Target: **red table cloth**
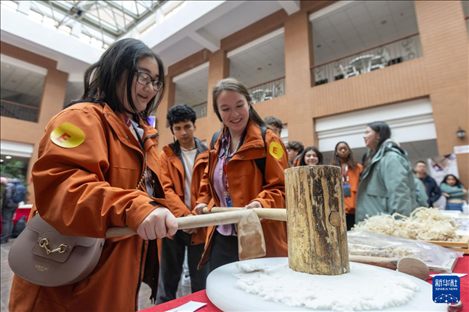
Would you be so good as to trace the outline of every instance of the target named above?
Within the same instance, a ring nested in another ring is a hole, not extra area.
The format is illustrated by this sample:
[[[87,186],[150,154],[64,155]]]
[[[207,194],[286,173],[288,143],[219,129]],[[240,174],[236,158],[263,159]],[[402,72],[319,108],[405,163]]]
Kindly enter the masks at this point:
[[[203,290],[184,297],[179,298],[172,301],[149,308],[141,311],[150,312],[165,311],[176,308],[190,301],[195,301],[200,302],[207,303],[207,305],[197,310],[197,312],[218,311],[222,311],[212,304],[208,298],[205,290]],[[461,278],[461,295],[460,297],[463,304],[463,311],[469,311],[469,275]],[[459,259],[453,271],[455,273],[469,273],[469,257],[467,255]],[[427,280],[431,285],[432,279]]]

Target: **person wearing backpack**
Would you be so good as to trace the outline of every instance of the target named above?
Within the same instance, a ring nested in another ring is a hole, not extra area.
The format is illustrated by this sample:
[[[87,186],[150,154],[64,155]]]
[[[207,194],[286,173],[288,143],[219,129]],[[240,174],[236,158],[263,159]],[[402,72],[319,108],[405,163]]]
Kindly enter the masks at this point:
[[[0,241],[1,244],[8,243],[10,237],[12,233],[13,227],[13,218],[18,207],[20,202],[24,201],[26,193],[26,189],[24,185],[21,184],[21,179],[13,178],[6,184],[5,191],[3,196],[2,211],[2,231]]]
[[[288,168],[288,162],[287,153],[282,141],[272,130],[267,128],[265,123],[253,108],[251,97],[246,87],[235,79],[227,78],[217,83],[213,90],[213,108],[219,119],[223,124],[223,129],[209,153],[208,165],[202,181],[196,208],[197,214],[202,214],[205,207],[209,209],[215,206],[228,207],[242,207],[246,209],[259,208],[285,208],[285,183],[284,170]],[[210,272],[227,263],[238,261],[238,240],[235,226],[230,224],[213,227],[209,227],[205,248],[199,267],[208,263]],[[286,222],[268,220],[261,220],[266,246],[266,257],[286,257],[288,252]]]

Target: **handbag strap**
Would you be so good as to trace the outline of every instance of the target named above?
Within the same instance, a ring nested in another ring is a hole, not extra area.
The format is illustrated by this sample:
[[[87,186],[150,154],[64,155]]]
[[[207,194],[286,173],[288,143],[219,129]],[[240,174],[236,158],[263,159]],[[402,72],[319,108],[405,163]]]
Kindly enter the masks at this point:
[[[140,189],[144,190],[143,186],[146,181],[147,167],[147,153],[144,153],[144,169],[141,178],[138,183],[136,187],[137,190]]]

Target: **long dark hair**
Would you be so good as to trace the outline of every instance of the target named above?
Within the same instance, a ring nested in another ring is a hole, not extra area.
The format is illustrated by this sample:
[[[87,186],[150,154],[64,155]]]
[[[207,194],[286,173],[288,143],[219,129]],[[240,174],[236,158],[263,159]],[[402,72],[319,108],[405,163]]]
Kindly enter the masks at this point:
[[[323,163],[323,156],[321,152],[314,146],[309,146],[311,147],[308,147],[302,152],[300,160],[300,166],[304,166],[308,164],[305,163],[305,158],[306,154],[310,151],[314,151],[318,158],[318,165],[322,165]]]
[[[103,102],[110,106],[113,111],[123,113],[137,114],[137,110],[132,98],[132,85],[134,77],[138,70],[138,61],[146,57],[154,58],[158,64],[159,76],[159,80],[164,83],[165,76],[163,63],[157,54],[156,54],[140,40],[128,38],[117,41],[108,48],[102,55],[97,63],[91,65],[86,71],[84,77],[84,92],[81,98],[83,100],[87,100]],[[138,113],[146,123],[148,117],[157,107],[161,101],[164,90],[164,84],[162,88],[149,102],[145,110]],[[118,85],[122,78],[126,84],[127,94],[127,100],[132,111],[125,108],[122,95],[118,93],[124,90],[119,90]]]
[[[341,141],[337,143],[334,150],[334,155],[330,163],[330,165],[341,166],[341,162],[337,152],[338,146],[341,144],[345,144],[349,150],[349,155],[347,161],[348,167],[352,168],[352,169],[356,168],[357,164],[352,151],[350,147],[347,142],[343,141]]]
[[[213,107],[214,111],[221,122],[222,122],[222,119],[218,109],[217,102],[218,97],[222,91],[233,91],[245,96],[246,100],[250,106],[249,113],[249,119],[254,121],[260,126],[267,126],[263,119],[259,115],[255,110],[252,105],[252,99],[246,86],[234,78],[227,78],[219,81],[213,88],[212,95],[213,103]]]
[[[389,126],[386,122],[381,121],[378,121],[370,123],[367,126],[369,127],[379,135],[378,145],[377,146],[376,150],[380,150],[379,149],[384,142],[391,137],[391,130]]]
[[[452,174],[449,174],[445,176],[441,183],[442,184],[444,183],[448,185],[446,181],[449,176],[453,177],[456,181],[456,186],[458,186],[460,188],[464,188],[464,186],[456,176]]]

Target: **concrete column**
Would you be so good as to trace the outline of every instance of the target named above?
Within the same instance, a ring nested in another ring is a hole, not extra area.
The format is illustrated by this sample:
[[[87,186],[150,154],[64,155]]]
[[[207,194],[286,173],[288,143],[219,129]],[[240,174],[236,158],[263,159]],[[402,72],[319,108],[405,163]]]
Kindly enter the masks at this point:
[[[207,106],[207,117],[209,122],[213,123],[218,124],[219,121],[213,109],[213,100],[212,95],[213,87],[222,79],[229,77],[230,67],[230,60],[226,57],[226,52],[222,50],[218,50],[210,56],[209,61],[209,76],[208,83]],[[218,129],[215,128],[214,131]]]
[[[156,128],[160,131],[160,135],[162,134],[164,129],[166,129],[167,125],[166,116],[168,111],[175,103],[175,91],[176,87],[173,81],[172,82],[173,77],[168,74],[165,78],[165,88],[164,95],[157,109],[156,114]]]
[[[291,113],[288,119],[289,140],[300,141],[306,146],[312,145],[316,143],[314,131],[313,118],[314,108],[308,91],[311,87],[311,80],[310,67],[312,63],[312,53],[311,44],[312,40],[311,31],[311,25],[309,21],[307,12],[298,12],[288,17],[285,23],[285,60],[286,82],[286,92],[288,109]]]
[[[459,139],[456,134],[459,128],[463,129],[469,134],[469,82],[468,71],[469,59],[466,26],[462,7],[460,1],[414,1],[415,5],[425,66],[427,73],[427,82],[430,95],[437,134],[437,142],[440,155],[452,153],[454,146],[469,145],[469,137],[467,136],[463,139]],[[469,154],[458,154],[457,159],[459,172],[461,180],[465,185],[469,185]]]

